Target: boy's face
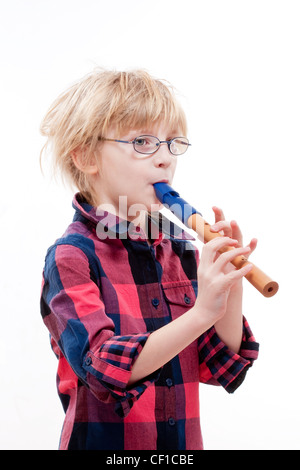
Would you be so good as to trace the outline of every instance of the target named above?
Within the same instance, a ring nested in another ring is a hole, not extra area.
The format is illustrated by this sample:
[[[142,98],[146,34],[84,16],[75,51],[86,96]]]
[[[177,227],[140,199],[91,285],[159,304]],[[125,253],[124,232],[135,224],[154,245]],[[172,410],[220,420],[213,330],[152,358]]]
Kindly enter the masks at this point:
[[[105,141],[103,141],[99,150],[99,172],[96,177],[95,188],[98,198],[96,205],[105,204],[113,205],[117,214],[130,220],[135,218],[133,205],[139,204],[145,207],[145,210],[151,211],[151,206],[156,205],[156,210],[160,204],[156,196],[153,184],[157,182],[167,182],[171,186],[176,167],[177,157],[170,153],[167,144],[162,144],[156,153],[149,155],[144,155],[137,153],[134,149],[133,144]],[[154,128],[135,129],[127,132],[123,135],[116,135],[115,129],[111,129],[105,137],[108,138],[130,141],[142,135],[152,135],[159,138],[162,142],[181,135],[179,131],[171,132],[167,126],[160,125]],[[126,196],[127,206],[127,214],[119,213],[120,203],[120,196],[123,196],[123,204]]]

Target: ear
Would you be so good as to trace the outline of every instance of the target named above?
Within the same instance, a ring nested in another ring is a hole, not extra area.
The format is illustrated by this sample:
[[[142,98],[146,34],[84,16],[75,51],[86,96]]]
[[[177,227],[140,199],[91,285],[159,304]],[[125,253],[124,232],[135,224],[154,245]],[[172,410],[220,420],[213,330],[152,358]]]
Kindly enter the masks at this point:
[[[80,170],[82,172],[86,174],[93,175],[97,174],[99,170],[98,167],[95,156],[91,158],[90,162],[87,162],[86,159],[85,151],[79,148],[74,150],[71,153],[71,157],[76,168]]]

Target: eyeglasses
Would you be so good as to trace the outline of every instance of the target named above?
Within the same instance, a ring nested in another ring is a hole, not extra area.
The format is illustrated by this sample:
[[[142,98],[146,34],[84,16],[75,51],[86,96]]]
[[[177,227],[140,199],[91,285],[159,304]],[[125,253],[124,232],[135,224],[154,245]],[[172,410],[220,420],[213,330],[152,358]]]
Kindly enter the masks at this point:
[[[122,143],[133,144],[134,150],[140,154],[149,155],[154,154],[160,148],[161,144],[167,144],[169,150],[172,155],[180,155],[184,154],[191,145],[186,137],[176,137],[170,140],[166,141],[160,141],[157,137],[149,135],[142,135],[130,141],[121,140],[117,139],[111,139],[99,137],[99,140],[109,141]]]

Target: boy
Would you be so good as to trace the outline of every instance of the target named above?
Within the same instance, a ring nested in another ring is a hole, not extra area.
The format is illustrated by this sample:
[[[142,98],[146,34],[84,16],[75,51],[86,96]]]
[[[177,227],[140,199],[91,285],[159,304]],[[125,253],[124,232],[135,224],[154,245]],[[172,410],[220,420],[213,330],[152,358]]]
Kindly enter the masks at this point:
[[[50,331],[52,347],[58,358],[57,387],[66,414],[60,441],[60,449],[151,450],[203,449],[199,415],[199,382],[221,385],[231,394],[238,387],[258,354],[258,346],[242,313],[242,277],[251,269],[251,265],[239,270],[231,268],[230,259],[240,254],[249,256],[256,246],[255,238],[244,248],[241,233],[237,223],[225,221],[222,211],[215,207],[215,231],[224,231],[224,236],[207,243],[203,248],[201,261],[187,234],[170,223],[166,234],[166,219],[154,216],[153,209],[160,207],[152,184],[162,181],[172,184],[177,157],[188,149],[186,118],[170,87],[142,71],[124,72],[96,71],[75,84],[58,98],[45,117],[41,127],[58,168],[79,190],[73,199],[74,218],[64,234],[47,251],[43,276],[41,311],[45,324]],[[230,253],[218,255],[218,250],[225,245],[235,247]]]

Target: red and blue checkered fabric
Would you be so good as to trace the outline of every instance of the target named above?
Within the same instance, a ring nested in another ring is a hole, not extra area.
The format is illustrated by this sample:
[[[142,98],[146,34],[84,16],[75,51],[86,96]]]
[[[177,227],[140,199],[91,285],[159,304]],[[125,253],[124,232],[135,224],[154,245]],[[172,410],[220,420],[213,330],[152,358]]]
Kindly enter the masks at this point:
[[[203,448],[199,408],[199,382],[223,386],[231,394],[242,382],[248,369],[258,356],[258,346],[245,319],[243,341],[239,355],[230,351],[212,327],[162,368],[131,387],[127,387],[132,366],[151,333],[181,315],[194,305],[197,293],[197,275],[198,253],[187,234],[171,223],[167,232],[160,227],[152,244],[148,244],[142,231],[131,227],[125,222],[106,212],[100,214],[78,194],[73,199],[75,217],[63,236],[50,247],[46,256],[42,282],[41,311],[44,322],[50,332],[52,348],[58,359],[57,382],[58,392],[66,414],[59,445],[59,449],[128,450],[195,450]]]

